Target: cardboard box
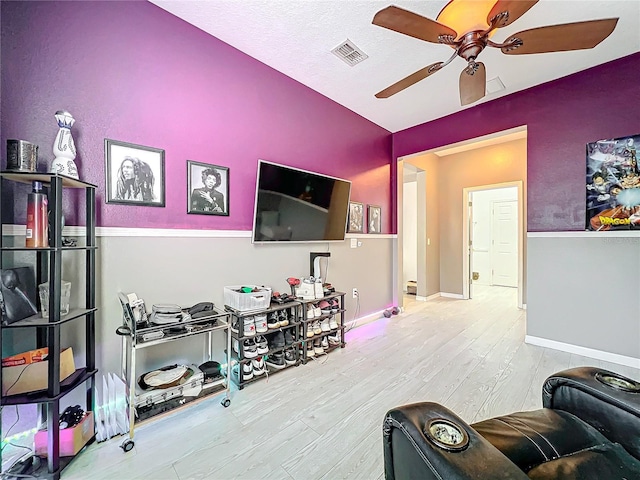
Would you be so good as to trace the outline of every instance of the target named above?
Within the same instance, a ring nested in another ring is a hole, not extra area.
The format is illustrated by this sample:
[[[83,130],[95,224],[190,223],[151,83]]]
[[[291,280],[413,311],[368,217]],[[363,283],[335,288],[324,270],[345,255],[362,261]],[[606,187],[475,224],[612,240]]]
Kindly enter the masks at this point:
[[[48,361],[44,360],[38,362],[16,366],[2,367],[2,395],[6,396],[38,391],[47,389],[48,385]],[[60,356],[60,381],[65,379],[75,372],[75,366],[73,354],[71,347],[61,351]]]
[[[77,425],[73,427],[64,429],[59,431],[60,442],[59,447],[60,456],[72,456],[77,454],[87,443],[94,436],[95,428],[93,412],[87,412],[82,421]],[[35,444],[35,455],[47,457],[48,437],[48,432],[44,430],[36,432],[34,440]]]
[[[48,355],[48,348],[46,347],[18,354],[13,356],[2,358],[2,367],[16,366],[25,365],[41,361]]]

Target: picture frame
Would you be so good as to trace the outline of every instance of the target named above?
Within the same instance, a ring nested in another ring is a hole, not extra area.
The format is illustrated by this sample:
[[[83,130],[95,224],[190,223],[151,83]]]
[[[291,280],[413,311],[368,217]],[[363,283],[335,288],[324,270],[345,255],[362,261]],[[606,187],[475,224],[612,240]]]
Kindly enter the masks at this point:
[[[373,234],[381,234],[381,207],[376,205],[367,205],[367,219],[368,233]]]
[[[364,233],[364,205],[359,202],[349,201],[349,213],[347,233]]]
[[[165,207],[165,151],[162,149],[109,139],[105,139],[106,193],[106,203],[161,207]]]
[[[187,213],[208,215],[229,216],[229,168],[223,166],[189,160],[187,160]]]

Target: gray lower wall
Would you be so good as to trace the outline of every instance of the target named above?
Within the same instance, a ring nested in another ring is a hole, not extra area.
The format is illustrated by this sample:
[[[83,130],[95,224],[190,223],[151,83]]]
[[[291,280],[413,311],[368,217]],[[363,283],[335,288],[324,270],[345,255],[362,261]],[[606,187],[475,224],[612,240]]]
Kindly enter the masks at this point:
[[[640,237],[617,237],[613,236],[544,237],[528,236],[528,249],[527,335],[640,359]]]

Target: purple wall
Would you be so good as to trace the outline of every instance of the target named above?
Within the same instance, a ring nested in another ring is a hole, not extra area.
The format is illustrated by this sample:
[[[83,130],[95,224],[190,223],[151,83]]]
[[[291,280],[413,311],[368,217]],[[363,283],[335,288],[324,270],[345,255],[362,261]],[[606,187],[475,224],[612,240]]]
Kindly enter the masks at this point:
[[[584,230],[585,218],[585,151],[587,143],[600,139],[626,136],[640,133],[640,109],[637,104],[640,97],[640,52],[618,60],[467,109],[458,113],[393,134],[393,158],[431,149],[519,126],[526,125],[528,130],[527,151],[528,231],[567,231]]]
[[[69,110],[77,120],[72,130],[78,151],[77,162],[82,179],[98,185],[98,225],[105,226],[244,230],[251,229],[257,164],[259,158],[353,180],[352,200],[384,206],[383,232],[390,232],[391,203],[390,192],[391,134],[336,103],[147,2],[1,2],[2,41],[2,149],[8,138],[19,138],[39,144],[43,170],[53,159],[51,148],[58,129],[53,114],[60,109]],[[165,149],[166,163],[166,208],[142,207],[105,204],[104,137]],[[186,159],[230,167],[230,217],[187,215]],[[66,202],[65,209],[70,224],[83,222],[74,218],[77,197]],[[15,208],[14,223],[24,223],[24,209],[19,201]]]

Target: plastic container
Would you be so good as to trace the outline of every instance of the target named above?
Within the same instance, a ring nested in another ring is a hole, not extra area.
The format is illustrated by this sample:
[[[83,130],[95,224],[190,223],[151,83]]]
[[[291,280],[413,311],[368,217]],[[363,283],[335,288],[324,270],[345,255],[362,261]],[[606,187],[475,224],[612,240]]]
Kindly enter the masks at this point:
[[[26,242],[25,245],[29,248],[35,248],[48,247],[48,205],[47,196],[42,191],[42,183],[38,181],[33,181],[33,192],[28,194],[27,203]]]
[[[247,312],[258,312],[263,311],[269,308],[271,301],[271,288],[252,285],[243,285],[239,286],[224,286],[224,301],[225,305],[236,311],[244,313]],[[244,288],[258,291],[246,293],[241,290]]]
[[[61,289],[60,298],[60,315],[63,316],[68,314],[70,309],[70,304],[71,282],[62,280],[60,285]],[[38,285],[41,305],[42,318],[49,318],[49,291],[50,293],[49,282]]]

